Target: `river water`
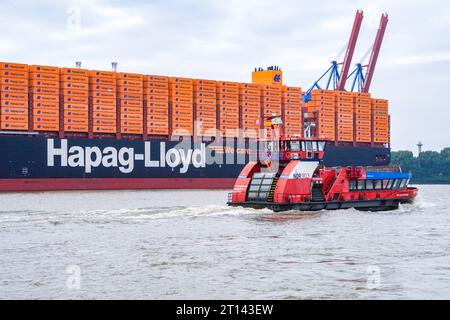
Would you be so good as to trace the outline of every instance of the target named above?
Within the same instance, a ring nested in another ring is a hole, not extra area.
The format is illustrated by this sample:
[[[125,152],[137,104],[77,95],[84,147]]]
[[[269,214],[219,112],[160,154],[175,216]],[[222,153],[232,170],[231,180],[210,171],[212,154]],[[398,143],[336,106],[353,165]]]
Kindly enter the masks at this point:
[[[420,186],[420,196],[414,205],[406,205],[393,212],[370,213],[353,210],[325,211],[313,213],[290,212],[286,214],[274,214],[269,211],[226,207],[227,191],[135,191],[24,193],[0,194],[0,299],[334,299],[417,299],[450,298],[450,186]]]

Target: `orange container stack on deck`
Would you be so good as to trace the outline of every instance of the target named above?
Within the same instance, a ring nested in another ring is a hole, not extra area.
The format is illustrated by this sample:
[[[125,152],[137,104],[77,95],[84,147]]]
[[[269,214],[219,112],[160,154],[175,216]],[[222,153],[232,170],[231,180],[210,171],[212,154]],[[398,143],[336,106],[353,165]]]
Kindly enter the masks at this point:
[[[342,142],[354,142],[354,120],[353,99],[353,95],[351,92],[337,91],[335,92],[336,114],[336,127],[337,131],[336,136],[337,141]]]
[[[280,85],[271,84],[273,85],[260,85],[260,89],[262,105],[262,110],[264,119],[271,116],[282,116],[282,89]],[[264,135],[270,139],[272,130],[266,121],[264,121]]]
[[[28,99],[29,69],[28,65],[14,63],[0,62],[0,126],[1,130],[10,130],[12,131],[29,130],[29,103]]]
[[[217,103],[219,110],[219,116],[220,122],[219,129],[224,137],[238,137],[240,129],[239,108],[239,83],[235,82],[223,81],[217,81]]]
[[[63,127],[65,132],[79,132],[81,133],[88,132],[89,116],[89,71],[85,69],[75,68],[60,68],[60,90],[62,102],[63,122]]]
[[[299,87],[294,87],[282,86],[282,104],[284,123],[285,136],[289,138],[302,137],[303,128],[302,121],[302,89]]]
[[[165,76],[153,75],[146,75],[144,78],[144,107],[146,108],[147,120],[147,134],[152,135],[162,135],[166,136],[169,135],[169,78]]]
[[[370,93],[353,93],[354,113],[354,122],[355,124],[354,128],[355,132],[355,142],[361,142],[368,143],[372,142],[372,128],[371,105],[371,98]]]
[[[388,100],[382,99],[372,99],[371,102],[372,119],[373,133],[373,142],[378,143],[389,143],[389,119]]]
[[[243,136],[250,138],[258,138],[260,133],[261,125],[262,121],[261,108],[261,103],[260,84],[239,83],[239,104],[241,123],[241,127],[243,131]]]
[[[336,108],[335,91],[331,90],[315,90],[311,91],[312,99],[308,104],[308,112],[315,112],[317,117],[317,129],[316,127],[317,136],[324,139],[335,140],[336,130],[336,123],[335,118]]]
[[[169,79],[169,95],[171,111],[171,131],[173,135],[188,136],[193,136],[194,130],[194,112],[193,103],[194,99],[193,86],[193,79],[189,78],[171,77]]]
[[[33,115],[32,119],[33,125],[33,130],[40,131],[60,131],[60,101],[59,97],[60,91],[60,79],[59,68],[51,66],[31,65],[29,68],[29,83],[31,95]]]
[[[144,77],[142,74],[126,73],[117,73],[117,90],[120,106],[120,132],[123,134],[144,134],[144,112],[143,110],[144,106],[143,102],[144,98],[143,81]]]
[[[89,72],[89,99],[91,100],[92,108],[92,129],[94,133],[118,133],[117,126],[117,73],[109,71],[100,71],[94,70]]]
[[[195,121],[195,131],[197,136],[215,136],[217,129],[217,101],[216,97],[217,93],[217,82],[214,80],[194,79],[194,99]]]

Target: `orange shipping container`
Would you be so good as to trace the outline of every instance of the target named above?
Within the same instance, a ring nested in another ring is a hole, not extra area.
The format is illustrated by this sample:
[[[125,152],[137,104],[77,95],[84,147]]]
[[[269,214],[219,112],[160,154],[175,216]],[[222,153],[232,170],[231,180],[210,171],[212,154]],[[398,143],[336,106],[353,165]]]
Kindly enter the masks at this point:
[[[217,102],[216,99],[206,98],[196,98],[195,101],[196,104],[211,105],[215,106]]]
[[[33,114],[36,118],[38,116],[53,117],[59,117],[59,109],[54,109],[38,108],[34,108],[33,110]]]
[[[69,116],[64,118],[64,122],[65,124],[80,125],[88,125],[88,119],[87,117],[79,118],[71,116],[69,118]]]
[[[117,93],[115,92],[105,91],[101,91],[93,90],[89,92],[89,94],[90,96],[95,98],[112,99],[116,99],[117,97]]]
[[[142,127],[143,123],[143,121],[141,120],[137,120],[121,119],[121,126],[136,127]]]
[[[64,96],[81,97],[82,97],[87,99],[89,95],[89,91],[85,90],[67,89],[62,89],[61,92]]]
[[[23,122],[27,123],[28,121],[28,115],[7,114],[2,114],[1,117],[1,121],[15,122],[19,123]]]
[[[217,87],[213,86],[215,87],[202,86],[198,86],[200,87],[194,87],[194,91],[196,94],[205,93],[215,94],[217,91]]]
[[[70,75],[61,75],[60,77],[60,81],[63,82],[82,83],[88,85],[89,85],[89,77],[84,76]]]
[[[116,99],[99,98],[95,98],[94,100],[93,98],[93,104],[96,105],[101,105],[116,106]]]
[[[122,126],[121,129],[121,133],[124,134],[143,134],[143,128],[139,127]]]
[[[57,67],[52,66],[34,65],[30,65],[29,68],[29,72],[38,73],[56,74],[59,75],[59,68]]]
[[[131,94],[135,95],[139,95],[141,96],[137,98],[140,99],[141,99],[144,93],[143,87],[119,87],[118,86],[117,91],[119,94],[127,94],[131,95]]]
[[[147,121],[150,122],[154,123],[157,122],[167,122],[169,121],[169,117],[166,115],[152,115],[148,117]]]
[[[38,131],[59,131],[59,123],[57,124],[52,124],[38,123],[34,123],[33,126],[33,130]]]
[[[65,119],[68,119],[73,117],[80,118],[88,118],[89,114],[87,111],[69,110],[64,110],[64,115]]]
[[[49,124],[59,124],[59,117],[55,116],[33,116],[33,123],[38,124],[38,123]]]
[[[93,112],[93,119],[103,119],[116,120],[117,116],[117,114],[116,113],[108,112]]]
[[[71,132],[88,132],[88,125],[77,125],[65,123],[64,126],[64,131]]]
[[[15,107],[28,108],[28,101],[20,100],[1,100],[1,106],[4,107]]]
[[[170,90],[175,91],[193,91],[193,84],[179,83],[171,83],[169,87],[170,87]]]
[[[239,92],[240,95],[254,96],[258,96],[258,98],[261,94],[260,90],[258,89],[240,89]]]
[[[185,97],[172,97],[171,99],[172,103],[178,104],[179,103],[190,104],[192,107],[193,103],[193,98]]]
[[[10,69],[12,70],[1,70],[0,75],[1,78],[28,78],[28,72],[26,71],[14,70]]]
[[[115,127],[116,125],[116,120],[114,119],[110,119],[96,118],[94,119],[93,120],[93,126],[102,126]]]
[[[239,88],[225,87],[218,87],[217,93],[226,94],[234,94],[238,95],[239,93]]]
[[[88,78],[89,76],[89,71],[85,69],[71,68],[60,68],[60,74],[63,75],[75,76],[79,77],[83,77]]]
[[[60,85],[62,89],[71,89],[80,90],[84,90],[88,91],[89,89],[89,85],[86,83],[75,82],[69,81],[65,81],[60,83]]]
[[[89,72],[89,76],[92,78],[101,78],[115,80],[116,78],[117,73],[116,72],[108,71],[94,70],[90,70]]]
[[[216,112],[217,108],[217,106],[215,105],[203,105],[199,104],[196,106],[196,110],[200,111],[205,110],[203,111]]]
[[[111,78],[95,77],[90,77],[89,79],[89,83],[93,85],[116,85],[116,81],[115,78]]]
[[[2,130],[28,130],[29,126],[28,127],[28,123],[21,123],[6,121],[0,121],[0,126]]]
[[[156,95],[169,96],[169,90],[167,89],[153,88],[149,88],[144,91],[144,93],[147,95]]]
[[[123,113],[127,113],[138,114],[142,114],[143,112],[143,108],[141,107],[136,107],[130,106],[132,107],[127,106],[123,106],[120,109],[122,114]]]
[[[0,62],[0,70],[7,70],[20,71],[27,72],[29,68],[30,67],[26,64],[14,63],[4,62]]]
[[[157,135],[168,135],[169,133],[169,132],[168,128],[150,128],[149,126],[148,130],[148,134]]]
[[[119,93],[118,96],[119,99],[124,100],[124,99],[135,100],[141,101],[142,104],[144,97],[142,94],[126,93]]]
[[[33,107],[36,108],[42,108],[56,110],[54,109],[59,109],[59,101],[52,101],[37,100],[33,101]]]
[[[240,89],[257,90],[259,95],[260,85],[258,84],[244,83],[240,83],[239,86]]]
[[[28,101],[28,94],[24,93],[17,93],[11,92],[13,93],[6,92],[2,92],[0,95],[0,100],[4,101],[5,100],[13,100]]]
[[[148,101],[150,103],[161,103],[168,104],[169,100],[169,98],[168,96],[152,95],[144,95],[144,100]]]
[[[116,114],[117,110],[116,106],[104,104],[94,104],[92,109],[94,110],[92,111],[99,113],[97,112],[104,113],[109,113]]]
[[[24,93],[28,93],[28,87],[22,86],[3,85],[2,85],[1,84],[0,90],[3,94],[5,92]]]
[[[55,103],[59,103],[59,97],[55,95],[36,95],[33,97],[33,101],[50,102]]]
[[[30,92],[34,95],[59,95],[59,91],[60,92],[58,88],[38,87],[30,87]]]
[[[69,96],[64,96],[63,101],[64,103],[73,104],[88,104],[89,100],[89,98],[87,97]],[[97,100],[98,99],[94,100],[97,101]]]
[[[143,101],[141,100],[126,99],[122,99],[120,102],[121,107],[122,106],[131,107],[139,108],[143,109]]]
[[[135,73],[126,73],[120,72],[118,73],[117,74],[117,80],[118,78],[120,82],[122,80],[137,81],[142,83],[144,79],[144,75]]]
[[[189,78],[177,77],[169,77],[169,83],[187,84],[193,84],[193,79]]]
[[[63,106],[64,109],[71,110],[81,110],[88,111],[89,106],[87,105],[89,104],[84,104],[68,103],[64,103]]]
[[[28,78],[0,78],[0,84],[2,85],[6,85],[23,86],[27,86],[29,85],[29,81]]]
[[[147,110],[147,114],[150,115],[154,114],[167,115],[169,114],[169,110],[167,109],[160,108],[154,107],[148,107]]]
[[[213,80],[199,79],[194,79],[194,84],[197,88],[198,86],[211,87],[215,87],[217,85],[217,81]]]
[[[143,121],[143,114],[133,113],[121,113],[121,119],[126,119],[130,120]]]
[[[4,114],[19,115],[28,115],[28,108],[17,107],[1,107],[0,110],[0,114]]]
[[[55,81],[59,82],[59,73],[54,74],[52,73],[36,73],[30,72],[29,74],[29,78],[32,80],[51,81]]]
[[[144,75],[144,81],[149,82],[150,82],[157,83],[155,82],[168,83],[169,81],[169,77],[165,76],[155,75]]]
[[[196,92],[194,95],[195,98],[201,98],[216,99],[216,93],[208,92]]]
[[[99,91],[112,92],[116,93],[117,89],[116,85],[112,85],[96,84],[91,84],[93,83],[89,84],[89,90],[94,91]]]
[[[150,88],[159,89],[167,90],[169,89],[169,85],[168,83],[160,82],[144,82],[144,89],[152,89]]]
[[[96,133],[116,133],[116,127],[115,125],[111,126],[95,125],[93,125],[93,132]]]

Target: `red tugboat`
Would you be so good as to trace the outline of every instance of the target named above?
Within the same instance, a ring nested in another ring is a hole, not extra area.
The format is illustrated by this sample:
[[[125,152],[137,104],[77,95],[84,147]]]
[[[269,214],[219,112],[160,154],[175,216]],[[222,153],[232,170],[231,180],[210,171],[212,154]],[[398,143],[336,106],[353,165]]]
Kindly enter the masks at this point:
[[[235,183],[233,192],[229,194],[228,205],[233,206],[249,207],[259,209],[268,208],[276,212],[291,210],[307,211],[344,209],[353,208],[365,211],[384,211],[397,209],[400,203],[411,203],[418,194],[418,188],[408,186],[411,177],[411,173],[402,173],[400,166],[352,167],[324,167],[322,162],[327,141],[318,139],[285,139],[281,129],[280,139],[266,142],[266,159],[249,162],[241,172]]]

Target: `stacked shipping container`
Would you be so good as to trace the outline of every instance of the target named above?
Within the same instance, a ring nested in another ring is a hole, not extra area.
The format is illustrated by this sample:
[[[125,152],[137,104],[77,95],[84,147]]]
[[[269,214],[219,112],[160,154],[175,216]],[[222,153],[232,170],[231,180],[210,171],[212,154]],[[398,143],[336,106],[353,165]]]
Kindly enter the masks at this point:
[[[94,70],[89,72],[89,99],[91,100],[92,110],[92,125],[94,133],[118,133],[116,122],[117,120],[117,95],[116,72],[98,71]]]
[[[61,122],[63,131],[74,132],[88,132],[89,114],[89,71],[84,69],[78,69],[62,68],[60,71],[60,83],[61,91],[60,89],[62,104],[62,113],[63,117]]]
[[[371,98],[369,93],[353,93],[354,101],[355,125],[355,142],[361,142],[368,143],[372,142],[372,128],[371,105]]]
[[[184,135],[213,136],[217,128],[225,137],[238,137],[242,128],[244,137],[257,138],[260,130],[265,127],[264,134],[269,137],[271,133],[263,119],[275,115],[282,115],[285,123],[285,133],[287,137],[298,137],[302,135],[302,109],[315,114],[316,120],[316,137],[342,142],[389,143],[389,120],[387,100],[371,99],[370,93],[352,93],[329,90],[312,90],[312,100],[303,109],[301,88],[283,86],[279,83],[265,84],[252,84],[209,80],[182,78],[101,71],[5,63],[0,63],[0,126],[2,130],[33,130],[55,132],[101,133],[167,135],[171,133]]]
[[[29,82],[31,97],[33,114],[32,119],[33,125],[33,129],[37,131],[60,131],[60,119],[59,96],[60,87],[59,68],[57,67],[47,66],[31,65],[29,68]]]
[[[235,82],[219,81],[217,84],[217,102],[220,114],[220,130],[225,137],[238,137],[240,124],[239,123],[239,84]]]
[[[309,112],[313,111],[317,113],[317,125],[316,129],[317,137],[324,139],[335,140],[335,136],[336,132],[335,127],[336,100],[335,99],[334,91],[330,90],[313,90],[311,94],[312,94],[312,100],[308,104],[308,110]]]
[[[383,99],[372,99],[371,102],[372,117],[373,137],[373,142],[378,143],[389,143],[389,124],[388,105],[388,101]]]
[[[196,132],[197,136],[215,136],[217,127],[217,100],[216,96],[217,92],[217,82],[213,80],[196,79],[194,82],[194,101]]]
[[[144,105],[147,118],[146,122],[147,134],[154,135],[169,135],[169,78],[164,76],[150,75],[146,75],[144,78]]]
[[[241,83],[239,86],[239,105],[241,122],[240,127],[242,128],[244,137],[253,138],[258,138],[261,126],[261,102],[260,85],[256,84]]]
[[[282,106],[284,117],[284,128],[286,137],[290,138],[301,137],[303,132],[302,117],[302,92],[301,88],[297,87],[292,87],[282,86]]]
[[[23,64],[7,63],[0,62],[0,126],[1,130],[29,130],[29,120],[28,116],[29,112],[28,94],[29,74],[28,65]]]
[[[354,142],[354,117],[353,98],[353,94],[349,92],[335,91],[336,115],[336,137],[337,141],[342,142]]]
[[[271,116],[282,116],[282,108],[281,104],[282,100],[282,90],[280,85],[261,85],[260,88],[261,92],[262,110],[263,115],[264,119]],[[264,136],[270,139],[272,131],[269,124],[264,120]]]
[[[193,99],[194,95],[193,90],[193,80],[189,78],[171,77],[169,80],[169,94],[171,110],[171,120],[172,118],[171,128],[172,134],[183,136],[192,136],[194,131],[193,124],[194,118]]]
[[[143,99],[143,75],[131,73],[117,73],[117,90],[120,108],[120,123],[121,133],[126,134],[143,134],[144,123],[143,119],[144,115],[143,106],[144,108]]]

